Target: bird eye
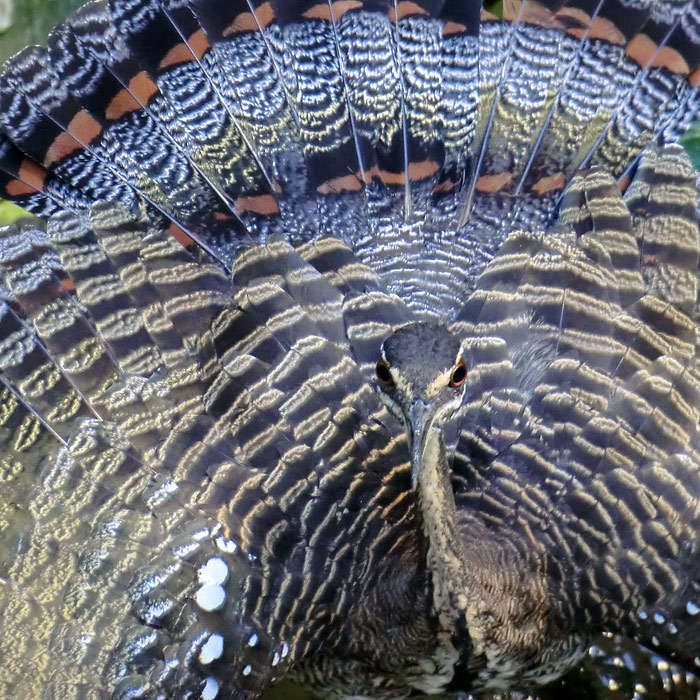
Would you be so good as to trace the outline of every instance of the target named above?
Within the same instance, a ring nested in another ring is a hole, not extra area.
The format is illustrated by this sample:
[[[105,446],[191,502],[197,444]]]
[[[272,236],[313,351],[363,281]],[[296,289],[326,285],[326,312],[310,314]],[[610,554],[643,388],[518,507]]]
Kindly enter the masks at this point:
[[[394,381],[390,371],[386,363],[382,359],[377,363],[376,370],[376,374],[379,381],[381,385],[388,387],[394,386]]]
[[[460,360],[457,365],[453,370],[450,379],[449,386],[452,387],[457,388],[461,387],[464,383],[466,379],[467,375],[467,371],[466,366],[463,360]]]

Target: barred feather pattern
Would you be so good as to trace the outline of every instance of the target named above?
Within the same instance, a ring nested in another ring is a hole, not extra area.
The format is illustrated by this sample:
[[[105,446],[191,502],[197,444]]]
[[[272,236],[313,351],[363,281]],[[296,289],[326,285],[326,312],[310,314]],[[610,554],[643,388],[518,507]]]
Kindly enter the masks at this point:
[[[28,47],[6,64],[0,77],[0,190],[36,215],[0,231],[0,699],[257,698],[288,677],[325,697],[382,699],[540,687],[574,668],[593,639],[618,654],[639,654],[638,685],[696,693],[700,647],[700,500],[698,320],[698,197],[695,174],[678,141],[700,112],[698,0],[508,0],[501,20],[483,11],[477,0],[96,0],[53,29],[45,48]],[[425,532],[411,482],[406,431],[378,398],[374,372],[381,343],[395,330],[415,320],[437,320],[463,340],[469,371],[464,401],[446,430],[465,580],[481,600],[482,614],[445,636],[435,611]],[[689,673],[686,683],[668,681],[661,668]],[[565,692],[555,683],[535,693]]]

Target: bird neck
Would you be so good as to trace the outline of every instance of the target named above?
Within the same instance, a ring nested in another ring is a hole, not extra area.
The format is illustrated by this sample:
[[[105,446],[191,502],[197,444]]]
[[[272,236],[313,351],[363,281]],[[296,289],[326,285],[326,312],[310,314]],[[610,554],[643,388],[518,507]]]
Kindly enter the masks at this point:
[[[499,537],[485,525],[478,513],[457,511],[450,476],[450,467],[441,429],[431,428],[425,444],[416,486],[421,531],[424,539],[425,563],[432,586],[433,606],[445,644],[469,652],[469,664],[473,671],[493,665],[520,663],[536,650],[547,647],[550,619],[549,597],[540,571],[531,568],[512,541]],[[455,631],[461,632],[459,641],[454,639]]]
[[[425,564],[432,583],[433,606],[442,630],[465,629],[468,603],[465,590],[464,551],[456,531],[457,511],[449,474],[449,467],[442,430],[431,427],[424,446],[416,487],[421,529],[424,540]]]

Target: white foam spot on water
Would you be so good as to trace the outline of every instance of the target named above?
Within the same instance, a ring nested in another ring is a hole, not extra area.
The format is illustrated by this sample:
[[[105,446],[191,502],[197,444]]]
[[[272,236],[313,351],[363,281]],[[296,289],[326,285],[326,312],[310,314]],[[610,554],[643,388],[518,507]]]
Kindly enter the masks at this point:
[[[218,634],[212,634],[202,647],[200,652],[199,659],[202,664],[208,664],[220,658],[223,654],[224,640],[222,636]]]
[[[653,618],[654,622],[658,624],[664,624],[665,620],[664,616],[659,613],[654,613]]]
[[[250,637],[248,641],[248,645],[249,647],[253,647],[257,645],[258,641],[258,635],[254,633]]]
[[[212,677],[207,678],[203,689],[201,695],[202,700],[214,700],[218,694],[219,690],[219,684],[217,680]]]
[[[252,671],[252,667],[251,665],[247,665],[243,670],[243,672],[242,672],[244,676],[249,676]]]
[[[646,611],[642,610],[640,611],[639,611],[638,615],[641,620],[646,620],[648,617],[648,615]]]
[[[195,600],[198,606],[203,610],[209,612],[215,611],[221,609],[225,603],[226,595],[225,591],[221,585],[207,583],[197,590],[195,596]]]
[[[279,663],[280,659],[280,654],[277,652],[275,652],[272,662],[272,666],[276,666]]]
[[[283,644],[282,651],[281,655],[283,659],[284,658],[287,656],[289,652],[289,648],[287,643],[286,642]]]
[[[227,581],[229,573],[228,565],[219,557],[212,557],[199,569],[198,574],[199,582],[203,584],[223,584]]]
[[[689,600],[686,604],[686,612],[690,615],[694,616],[700,613],[700,607],[693,602]]]

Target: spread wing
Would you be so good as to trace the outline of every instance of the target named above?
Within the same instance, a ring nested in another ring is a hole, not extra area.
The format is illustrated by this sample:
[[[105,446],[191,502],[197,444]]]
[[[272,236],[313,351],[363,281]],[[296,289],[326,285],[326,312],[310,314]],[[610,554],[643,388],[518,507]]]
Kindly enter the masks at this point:
[[[215,265],[195,258],[164,232],[111,206],[103,206],[87,221],[69,214],[52,219],[46,232],[31,221],[6,229],[0,242],[5,288],[1,365],[3,376],[3,438],[2,585],[1,693],[7,697],[121,697],[138,692],[143,697],[221,691],[232,697],[254,697],[334,630],[340,636],[348,610],[384,577],[379,562],[416,560],[402,432],[386,414],[364,374],[369,346],[407,318],[407,310],[338,239],[323,239],[295,251],[283,240],[248,249],[237,259],[233,287]]]
[[[647,152],[623,200],[611,176],[597,168],[575,178],[563,202],[559,222],[545,234],[513,234],[483,274],[454,327],[468,338],[473,368],[463,413],[455,463],[456,498],[464,512],[475,513],[495,533],[507,533],[527,552],[535,570],[546,574],[554,608],[571,630],[605,630],[626,634],[693,670],[700,648],[697,619],[700,588],[700,557],[695,544],[700,508],[698,412],[700,404],[700,376],[697,361],[697,278],[699,245],[695,177],[686,154],[677,146]]]

